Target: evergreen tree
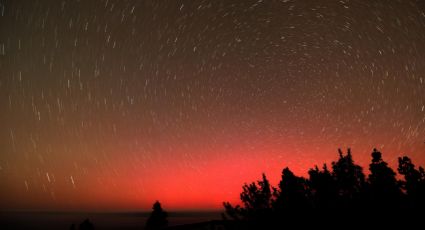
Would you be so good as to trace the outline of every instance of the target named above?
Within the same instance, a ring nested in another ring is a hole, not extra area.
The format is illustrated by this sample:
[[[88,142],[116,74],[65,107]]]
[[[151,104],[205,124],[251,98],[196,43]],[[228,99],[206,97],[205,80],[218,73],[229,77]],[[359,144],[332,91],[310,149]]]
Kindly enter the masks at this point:
[[[345,156],[340,149],[338,149],[339,154],[339,158],[337,162],[332,162],[333,173],[332,174],[336,182],[337,189],[338,195],[338,205],[346,208],[350,208],[361,205],[358,201],[362,201],[362,194],[365,183],[365,175],[363,174],[362,167],[354,163],[351,153],[350,149],[347,150],[347,154]]]
[[[369,166],[370,174],[368,177],[369,187],[368,192],[369,190],[370,206],[375,208],[387,210],[390,208],[394,208],[398,207],[401,197],[401,191],[397,182],[396,174],[388,165],[385,161],[383,161],[381,152],[380,152],[373,148],[372,157],[372,161]]]
[[[421,167],[417,170],[409,157],[405,156],[398,159],[399,163],[398,170],[399,173],[404,176],[404,180],[402,183],[402,187],[406,194],[407,194],[408,204],[409,207],[414,208],[425,207],[425,176],[424,169]]]
[[[157,200],[153,205],[153,210],[146,223],[146,229],[163,229],[167,227],[168,225],[168,219],[167,221],[168,214],[162,209],[161,205]]]
[[[304,210],[311,207],[310,205],[309,196],[310,195],[306,179],[301,177],[295,176],[289,168],[285,168],[282,172],[282,178],[279,184],[279,189],[275,192],[276,200],[273,207],[280,212],[295,212],[299,211]]]
[[[359,228],[366,223],[378,224],[376,226],[383,227],[383,222],[378,220],[381,214],[385,214],[385,217],[391,220],[401,219],[407,227],[417,223],[422,219],[412,218],[418,214],[422,214],[425,207],[425,170],[420,166],[417,170],[409,157],[399,158],[398,172],[404,176],[404,181],[400,182],[396,180],[396,174],[383,159],[381,154],[378,150],[374,149],[371,155],[372,159],[369,166],[370,174],[366,180],[361,167],[354,162],[349,148],[345,155],[339,148],[339,159],[332,163],[332,172],[325,164],[321,170],[318,166],[308,171],[309,179],[297,176],[288,168],[283,169],[282,177],[277,189],[272,187],[264,174],[262,180],[244,185],[240,197],[242,205],[234,207],[228,202],[223,203],[228,216],[237,220],[249,220],[238,222],[237,226],[256,227],[253,229],[269,229],[273,226],[284,227],[293,224],[300,227],[328,226],[333,221],[334,226],[359,223]],[[354,218],[361,222],[353,222]]]
[[[234,220],[239,220],[243,218],[244,218],[242,214],[243,213],[240,206],[238,205],[237,204],[234,208],[229,202],[223,202],[223,205],[225,209],[225,214],[223,219],[226,219],[227,217],[227,216],[233,219]]]
[[[314,207],[320,209],[328,209],[334,207],[337,195],[337,190],[336,186],[335,181],[331,173],[328,169],[326,164],[324,164],[323,169],[324,170],[320,170],[317,166],[313,169],[309,169],[309,183],[313,199]]]
[[[262,180],[257,181],[250,184],[246,184],[243,186],[243,190],[240,196],[242,203],[242,207],[239,206],[233,207],[230,203],[226,202],[223,203],[226,211],[226,214],[234,219],[240,219],[240,218],[252,220],[262,219],[266,217],[271,211],[272,193],[272,189],[268,180],[264,173],[262,176]]]

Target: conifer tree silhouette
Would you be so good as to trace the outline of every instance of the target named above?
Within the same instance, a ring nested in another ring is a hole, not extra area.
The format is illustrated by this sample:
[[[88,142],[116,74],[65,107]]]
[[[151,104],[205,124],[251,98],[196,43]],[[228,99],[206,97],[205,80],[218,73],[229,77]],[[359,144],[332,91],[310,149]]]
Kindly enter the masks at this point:
[[[328,210],[336,206],[335,202],[338,194],[336,184],[334,179],[326,164],[323,165],[323,170],[320,170],[316,165],[314,169],[309,169],[309,182],[311,190],[314,207],[317,209],[324,209]]]
[[[422,220],[413,217],[419,213],[424,215],[425,207],[425,170],[421,167],[416,168],[408,156],[399,158],[398,172],[404,177],[404,181],[397,181],[396,172],[383,160],[382,155],[377,149],[373,149],[371,162],[369,166],[370,173],[366,180],[362,168],[354,162],[349,148],[345,154],[338,148],[339,156],[337,161],[332,162],[332,170],[329,170],[325,163],[321,170],[316,166],[308,171],[309,179],[297,176],[288,168],[283,168],[281,181],[276,189],[272,187],[264,174],[262,180],[244,185],[240,197],[242,205],[233,207],[228,201],[223,203],[227,216],[235,220],[240,220],[241,226],[255,227],[259,229],[266,229],[274,225],[284,228],[289,225],[294,224],[301,228],[306,227],[310,228],[320,225],[327,228],[331,222],[336,226],[344,226],[348,223],[360,227],[370,223],[378,227],[391,226],[391,224],[386,225],[379,217],[383,214],[388,219],[392,221],[400,220],[405,227],[413,226]]]
[[[275,197],[276,195],[276,200],[274,204],[275,209],[279,212],[295,212],[304,210],[311,207],[309,199],[310,198],[310,194],[306,179],[302,177],[295,176],[291,170],[286,167],[282,172],[282,178],[279,184],[278,190],[276,190]]]
[[[372,155],[372,160],[369,166],[370,174],[368,177],[368,183],[369,206],[375,209],[390,211],[390,209],[397,208],[400,204],[401,196],[402,194],[400,189],[396,178],[396,174],[388,165],[382,158],[382,154],[377,149],[373,149]]]
[[[156,201],[153,205],[153,210],[146,223],[146,225],[145,229],[153,230],[158,229],[163,229],[167,227],[168,225],[168,219],[167,221],[168,213],[163,210],[159,201]]]
[[[238,205],[237,204],[234,208],[229,202],[223,202],[223,205],[225,209],[225,214],[234,220],[242,220],[240,219],[245,218],[242,214],[244,212],[240,209],[242,208]]]
[[[398,171],[401,175],[403,175],[405,180],[402,183],[402,187],[405,192],[407,196],[407,206],[410,208],[425,208],[425,176],[424,169],[421,167],[417,170],[409,157],[405,156],[399,158],[398,161],[399,162]]]
[[[243,189],[242,193],[240,194],[240,198],[242,202],[242,207],[239,206],[233,207],[230,203],[226,202],[223,203],[226,211],[226,214],[234,219],[241,219],[256,220],[265,218],[269,214],[271,210],[272,196],[272,188],[265,174],[262,174],[262,180],[257,181],[250,184],[246,184],[242,187]]]
[[[338,149],[339,154],[339,158],[337,162],[332,162],[333,173],[332,174],[336,182],[337,189],[338,195],[338,206],[345,208],[352,208],[361,205],[359,201],[362,201],[362,194],[365,183],[365,175],[363,174],[362,167],[354,163],[352,157],[350,148],[348,148],[346,156],[342,153],[341,149]]]

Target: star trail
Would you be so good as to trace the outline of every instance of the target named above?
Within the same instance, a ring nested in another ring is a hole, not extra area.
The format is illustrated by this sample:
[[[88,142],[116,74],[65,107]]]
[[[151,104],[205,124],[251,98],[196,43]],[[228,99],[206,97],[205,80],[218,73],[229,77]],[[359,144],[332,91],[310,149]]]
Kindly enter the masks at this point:
[[[219,0],[182,1],[54,0],[1,0],[0,5],[0,207],[4,210],[92,210],[104,209],[135,210],[149,209],[158,198],[164,206],[173,209],[218,209],[224,200],[237,201],[242,184],[259,178],[264,171],[275,185],[283,168],[287,166],[300,176],[316,164],[329,163],[337,157],[337,148],[352,147],[354,160],[367,169],[372,148],[379,148],[390,165],[396,169],[397,157],[407,153],[417,165],[425,165],[425,1],[366,1]]]

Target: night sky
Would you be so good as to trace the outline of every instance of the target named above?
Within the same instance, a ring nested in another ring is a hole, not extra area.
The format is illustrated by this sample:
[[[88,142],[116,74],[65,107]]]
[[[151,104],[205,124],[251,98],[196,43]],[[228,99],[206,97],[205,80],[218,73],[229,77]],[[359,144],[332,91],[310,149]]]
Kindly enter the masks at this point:
[[[416,165],[425,165],[425,1],[365,1],[217,0],[190,1],[46,0],[0,0],[0,210],[148,210],[156,199],[160,200],[166,209],[220,209],[222,201],[237,201],[243,184],[260,178],[264,171],[275,185],[284,167],[289,166],[296,174],[305,176],[310,167],[337,159],[337,149],[351,147],[355,159],[367,172],[371,151],[375,146],[382,151],[384,159],[395,168],[398,156],[409,155]]]

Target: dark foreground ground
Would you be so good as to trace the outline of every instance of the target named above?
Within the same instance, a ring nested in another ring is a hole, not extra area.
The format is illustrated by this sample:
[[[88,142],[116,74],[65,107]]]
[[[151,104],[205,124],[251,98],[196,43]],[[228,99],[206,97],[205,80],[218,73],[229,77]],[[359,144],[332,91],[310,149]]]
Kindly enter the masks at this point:
[[[244,221],[222,220],[220,212],[183,212],[169,213],[169,219],[170,225],[166,230],[216,230],[263,229],[346,229],[425,229],[425,210],[419,210],[414,212],[402,211],[397,213],[387,212],[373,212],[369,210],[360,210],[354,211],[344,210],[334,210],[330,212],[314,213],[294,213],[281,215],[264,220],[254,221]],[[93,223],[96,230],[131,229],[137,229],[142,230],[149,213],[75,213],[65,212],[60,213],[48,212],[0,212],[0,230],[31,230],[70,229],[71,224],[74,223],[78,226],[81,221],[88,217]]]
[[[76,226],[88,217],[94,225],[96,230],[119,230],[117,229],[130,230],[135,229],[142,230],[150,213],[126,212],[93,213],[71,212],[0,212],[0,230],[60,230],[62,229],[66,230],[70,229],[71,224],[75,222]],[[172,226],[177,225],[182,225],[210,221],[208,220],[220,219],[221,213],[219,212],[170,212],[168,220]]]
[[[271,217],[266,217],[266,219],[254,221],[215,220],[200,223],[188,224],[177,226],[172,226],[166,229],[169,230],[240,230],[253,229],[257,230],[266,229],[309,229],[313,230],[318,229],[327,229],[325,230],[336,229],[340,230],[349,229],[398,229],[402,230],[415,229],[425,229],[425,210],[410,211],[404,210],[398,213],[383,211],[378,212],[369,210],[331,210],[333,211],[318,213],[319,212],[307,213],[303,212],[297,213],[287,213],[282,215]]]

